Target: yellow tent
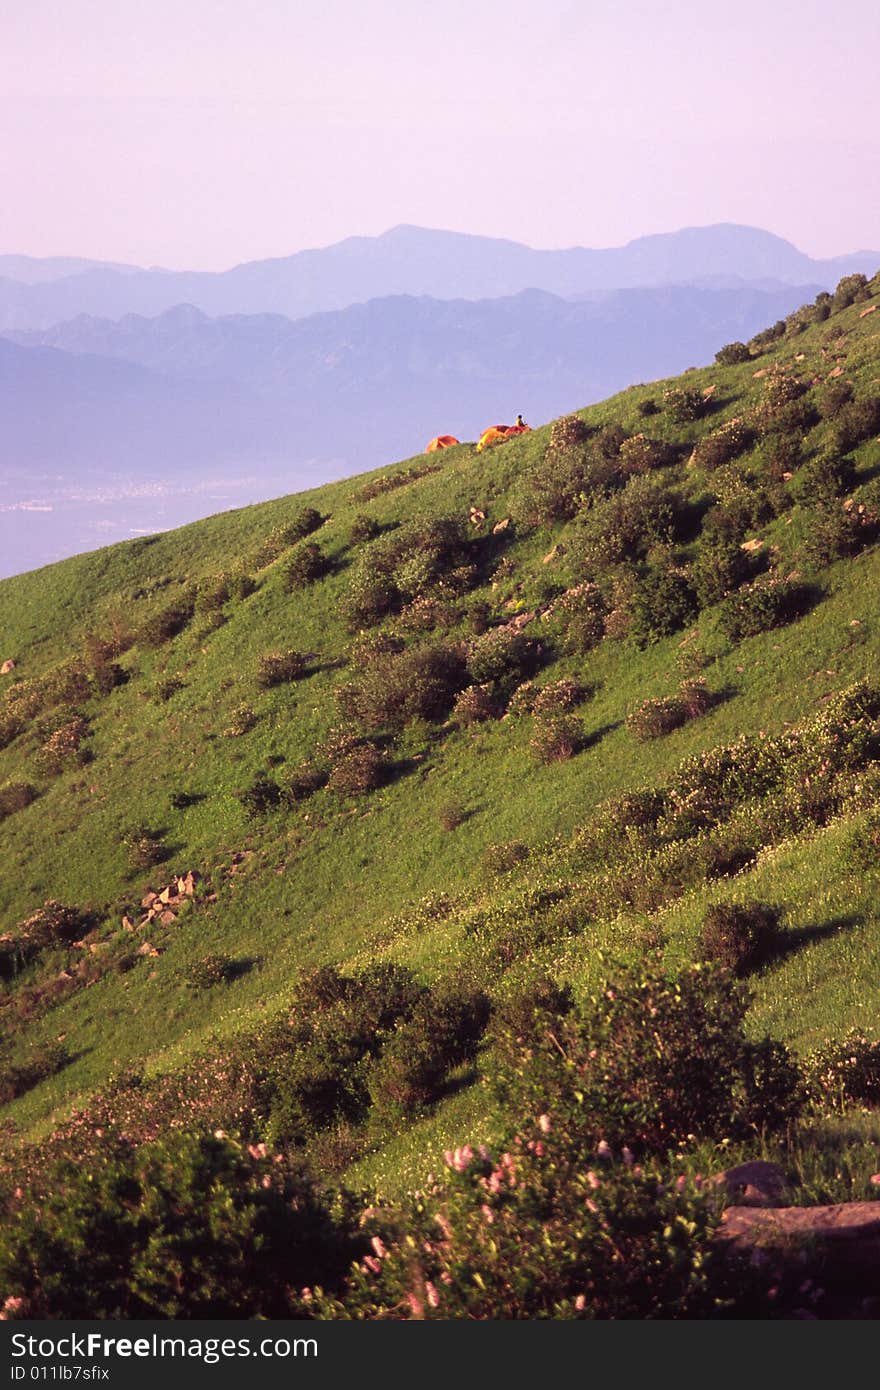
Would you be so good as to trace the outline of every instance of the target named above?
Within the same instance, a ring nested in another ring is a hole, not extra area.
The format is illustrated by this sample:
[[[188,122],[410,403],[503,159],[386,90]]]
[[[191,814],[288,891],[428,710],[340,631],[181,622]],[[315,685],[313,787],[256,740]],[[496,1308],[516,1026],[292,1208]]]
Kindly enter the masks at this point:
[[[493,426],[488,429],[482,434],[476,447],[478,453],[487,447],[491,447],[500,443],[506,439],[506,427]]]

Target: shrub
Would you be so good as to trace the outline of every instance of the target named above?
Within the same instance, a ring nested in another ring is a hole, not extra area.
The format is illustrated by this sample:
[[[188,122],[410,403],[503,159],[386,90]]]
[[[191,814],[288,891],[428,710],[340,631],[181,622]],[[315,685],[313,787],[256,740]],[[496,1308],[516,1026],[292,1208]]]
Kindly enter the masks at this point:
[[[822,567],[840,559],[858,554],[865,546],[872,543],[880,532],[880,515],[862,504],[855,505],[826,502],[812,508],[802,551],[804,560],[808,565]]]
[[[704,917],[699,938],[698,948],[702,958],[713,961],[737,976],[744,977],[770,961],[778,954],[781,942],[779,909],[760,902],[752,902],[747,904],[719,903],[710,907]]]
[[[612,567],[627,561],[644,558],[653,547],[673,541],[681,521],[682,506],[675,494],[651,476],[631,478],[620,492],[595,504],[583,516],[569,540],[569,552],[575,571],[588,579],[603,575]]]
[[[695,592],[688,576],[675,568],[654,564],[638,580],[630,606],[631,619],[629,633],[638,647],[645,647],[673,633],[691,622],[698,610]]]
[[[282,776],[283,791],[290,802],[295,803],[305,800],[323,787],[326,783],[328,774],[312,762],[304,761],[297,766],[284,772]]]
[[[641,742],[663,736],[683,725],[688,718],[682,701],[673,697],[661,699],[647,699],[627,717],[626,726]]]
[[[873,396],[857,400],[843,406],[835,417],[831,430],[831,439],[832,447],[842,454],[848,453],[864,441],[880,433],[880,397]]]
[[[462,802],[456,800],[445,803],[439,810],[438,817],[441,828],[446,832],[450,832],[458,828],[467,818],[467,810]]]
[[[324,576],[329,571],[329,560],[316,542],[305,542],[299,546],[292,556],[284,571],[284,587],[286,592],[291,593],[308,586]]]
[[[239,737],[243,736],[252,730],[258,722],[258,716],[251,706],[246,704],[240,704],[232,709],[230,713],[230,722],[223,731],[223,737]]]
[[[715,360],[719,365],[728,366],[741,364],[751,360],[751,351],[745,343],[736,341],[723,346],[715,355]]]
[[[681,424],[691,422],[699,418],[703,413],[705,405],[705,399],[697,389],[682,387],[674,387],[665,391],[663,396],[665,412],[673,422]]]
[[[531,711],[538,717],[550,716],[567,712],[584,701],[588,692],[582,684],[570,677],[563,677],[535,690]]]
[[[674,452],[670,446],[661,441],[649,438],[640,433],[624,440],[620,445],[617,457],[618,472],[624,477],[640,475],[668,465],[674,460]]]
[[[278,784],[270,778],[258,775],[249,786],[236,793],[237,798],[248,815],[253,818],[263,816],[279,808],[282,802],[282,792]]]
[[[262,655],[259,659],[257,675],[257,684],[262,688],[269,688],[300,679],[306,673],[307,657],[297,650],[289,649],[285,651],[276,651]]]
[[[333,764],[327,782],[328,790],[344,796],[364,794],[377,788],[382,784],[387,766],[385,757],[380,749],[371,743],[358,743],[340,756]]]
[[[0,788],[0,821],[20,810],[24,809],[36,799],[38,794],[35,788],[29,783],[21,781],[10,781]]]
[[[786,325],[784,320],[779,320],[773,325],[753,336],[748,345],[754,353],[761,353],[786,334]]]
[[[138,635],[138,640],[141,644],[150,648],[158,648],[178,635],[188,626],[194,614],[195,606],[193,598],[184,598],[162,609],[143,624]]]
[[[433,721],[445,717],[451,709],[456,696],[468,682],[464,654],[457,645],[436,641],[377,656],[358,679],[340,687],[336,694],[341,714],[371,731],[384,728],[399,730],[418,719]]]
[[[796,581],[775,579],[768,583],[754,584],[727,597],[720,607],[719,622],[723,634],[733,643],[788,623],[802,616],[807,610],[813,598],[812,590],[806,585]]]
[[[43,1044],[31,1052],[25,1060],[17,1063],[6,1060],[0,1061],[0,1104],[7,1104],[32,1090],[44,1080],[62,1070],[71,1060],[64,1045],[55,1041]]]
[[[868,297],[868,284],[867,277],[861,273],[854,273],[843,277],[839,282],[832,297],[832,311],[836,312]]]
[[[846,380],[840,378],[826,383],[816,394],[818,408],[821,419],[832,419],[836,417],[844,406],[848,405],[854,398],[853,386]]]
[[[401,595],[392,578],[386,574],[362,565],[353,574],[341,603],[342,613],[351,632],[366,627],[372,627],[397,610],[401,602]]]
[[[381,535],[381,525],[375,518],[365,513],[360,513],[354,517],[350,530],[349,536],[350,544],[355,545],[366,543]]]
[[[225,954],[212,953],[203,957],[189,966],[184,973],[185,984],[192,989],[200,991],[208,989],[232,979],[236,972],[235,962]]]
[[[563,627],[566,649],[573,654],[583,655],[594,648],[602,640],[607,606],[600,590],[595,584],[587,582],[567,591],[554,602],[547,616],[559,620]]]
[[[450,1071],[472,1059],[489,1020],[490,1008],[487,996],[480,991],[439,993],[432,991],[416,1004],[409,1018],[397,1025],[379,1059],[372,1068],[369,1080],[372,1102],[382,1110],[406,1115],[417,1113],[438,1099]]]
[[[533,673],[537,666],[540,654],[538,644],[523,633],[506,627],[491,630],[470,643],[467,658],[467,670],[475,684],[517,682]]]
[[[159,680],[153,688],[152,697],[159,703],[166,703],[176,694],[187,687],[181,676],[173,675]]]
[[[716,430],[706,434],[695,445],[689,461],[691,465],[707,471],[713,471],[723,466],[742,453],[751,445],[754,437],[752,432],[740,418],[733,418]]]
[[[552,423],[550,435],[550,447],[555,450],[563,450],[572,448],[585,443],[594,431],[578,415],[570,415],[560,418]]]
[[[481,862],[483,871],[487,874],[494,876],[510,872],[526,861],[529,855],[529,847],[523,841],[516,840],[505,843],[489,845],[483,853]]]
[[[277,1318],[310,1316],[298,1291],[308,1284],[336,1288],[353,1257],[366,1244],[341,1206],[334,1213],[307,1178],[257,1144],[247,1148],[225,1139],[179,1132],[137,1148],[108,1137],[85,1165],[75,1156],[54,1161],[9,1215],[0,1244],[0,1280],[8,1298],[22,1300],[21,1316],[45,1319],[120,1319]]]
[[[53,776],[62,774],[69,766],[79,767],[90,761],[90,754],[83,746],[84,742],[90,735],[90,727],[87,718],[77,715],[56,729],[38,749],[34,759],[38,771],[46,775]]]
[[[641,417],[646,418],[655,415],[660,412],[654,397],[649,397],[639,401],[637,408],[637,412]]]
[[[854,1028],[842,1040],[829,1042],[808,1056],[805,1067],[809,1092],[816,1101],[832,1109],[843,1109],[849,1103],[873,1106],[880,1106],[880,1041],[869,1038]]]
[[[710,538],[699,545],[691,573],[691,577],[699,608],[703,609],[714,605],[745,583],[754,574],[755,562],[750,553],[743,550],[741,544],[735,540],[720,539],[714,540]]]
[[[134,871],[141,871],[163,862],[169,856],[160,836],[144,824],[137,824],[123,834],[121,842],[128,852],[129,867]]]
[[[812,459],[799,471],[794,483],[794,490],[799,500],[806,503],[830,503],[851,491],[855,481],[855,470],[851,459],[821,453]]]
[[[841,858],[845,866],[850,870],[859,874],[872,872],[880,869],[880,809],[869,813],[849,834],[842,848]]]
[[[530,751],[535,760],[544,764],[569,760],[580,750],[584,742],[583,726],[579,718],[569,715],[557,715],[536,719],[529,745]]]
[[[497,717],[498,708],[491,684],[487,683],[480,685],[469,685],[458,696],[453,707],[452,715],[459,725],[465,727]]]

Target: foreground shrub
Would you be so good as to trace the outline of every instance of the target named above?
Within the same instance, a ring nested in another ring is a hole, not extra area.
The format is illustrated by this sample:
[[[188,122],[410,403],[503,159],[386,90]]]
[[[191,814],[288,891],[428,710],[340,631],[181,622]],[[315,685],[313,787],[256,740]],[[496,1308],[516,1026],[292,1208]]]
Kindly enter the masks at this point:
[[[598,585],[587,582],[568,590],[553,603],[547,616],[561,623],[563,631],[563,640],[566,651],[576,655],[584,655],[598,645],[604,636],[607,605]]]
[[[398,1024],[370,1076],[370,1091],[373,1103],[381,1110],[408,1115],[417,1113],[438,1099],[450,1071],[474,1057],[480,1039],[488,1023],[490,1008],[487,996],[481,992],[464,993],[433,993],[416,1004],[409,1019]]]
[[[755,570],[755,560],[749,552],[745,551],[737,540],[720,538],[715,540],[709,539],[699,545],[691,573],[692,582],[700,609],[713,606],[752,577]]]
[[[537,643],[522,633],[505,627],[493,629],[471,642],[467,658],[468,672],[476,684],[498,682],[520,681],[534,672],[537,667],[540,655]]]
[[[382,750],[371,743],[364,742],[356,744],[340,754],[333,763],[327,782],[328,790],[344,796],[361,795],[376,789],[382,784],[387,768],[387,762]]]
[[[832,446],[840,453],[847,453],[864,441],[880,434],[880,397],[871,396],[845,404],[837,413],[831,431]]]
[[[91,732],[89,722],[85,717],[77,715],[54,730],[38,749],[34,757],[35,766],[38,772],[48,776],[58,776],[70,768],[83,766],[92,759],[89,751],[84,745]]]
[[[851,459],[821,453],[805,464],[796,477],[793,487],[799,501],[807,503],[831,503],[850,492],[855,483],[855,470]]]
[[[248,816],[252,818],[262,817],[278,809],[282,802],[282,792],[280,786],[271,778],[259,774],[250,785],[236,793],[237,798]]]
[[[692,679],[682,683],[678,696],[646,700],[627,717],[626,726],[641,742],[666,735],[692,719],[699,717],[711,707],[712,697],[702,680]]]
[[[7,1212],[0,1244],[0,1282],[8,1299],[21,1300],[15,1316],[45,1319],[107,1318],[261,1318],[310,1316],[297,1291],[315,1283],[334,1289],[363,1240],[341,1208],[333,1211],[312,1185],[286,1162],[274,1161],[262,1144],[245,1149],[229,1140],[183,1133],[134,1149],[109,1137],[85,1165],[69,1158],[52,1164],[41,1181]]]
[[[696,444],[689,461],[692,466],[711,472],[723,466],[742,453],[750,446],[754,437],[752,432],[741,419],[735,418],[728,421],[718,429],[703,436]]]
[[[705,914],[698,940],[698,948],[701,958],[715,962],[739,977],[744,977],[773,959],[779,952],[781,941],[779,909],[764,903],[752,902],[747,904],[721,903],[712,905]]]
[[[706,402],[700,391],[692,388],[674,387],[665,391],[663,397],[665,412],[674,423],[689,423],[699,418],[703,413]]]
[[[375,518],[365,513],[360,513],[355,516],[352,522],[349,535],[350,545],[356,545],[366,543],[381,535],[381,525]]]
[[[223,737],[239,737],[243,736],[252,730],[258,722],[258,716],[251,706],[246,704],[241,704],[231,709],[229,723],[223,731]]]
[[[744,1132],[755,1107],[753,1045],[743,1031],[748,995],[727,973],[709,965],[695,965],[674,976],[653,963],[618,974],[585,1003],[547,1028],[537,1047],[523,1048],[511,1034],[499,1041],[493,1086],[507,1113],[553,1114],[585,1148],[595,1152],[602,1141],[614,1149],[626,1144],[636,1151],[663,1152],[689,1136],[721,1138]],[[776,1095],[772,1115],[768,1101],[768,1127],[796,1104],[795,1098]]]
[[[472,685],[465,688],[458,696],[453,707],[452,715],[460,726],[466,727],[498,717],[498,705],[490,683],[479,685]]]
[[[136,872],[141,871],[163,862],[168,856],[168,852],[162,841],[162,836],[143,823],[138,823],[122,835],[121,842],[127,851],[130,869]]]
[[[807,1082],[811,1094],[815,1100],[832,1109],[843,1109],[849,1104],[880,1106],[880,1041],[869,1038],[854,1028],[841,1041],[830,1041],[809,1056],[806,1063]]]
[[[842,861],[847,868],[858,873],[872,872],[880,868],[880,809],[869,813],[848,835],[842,847],[841,855]]]
[[[751,360],[751,351],[745,343],[736,341],[726,345],[716,352],[715,357],[716,364],[727,366],[741,364]]]

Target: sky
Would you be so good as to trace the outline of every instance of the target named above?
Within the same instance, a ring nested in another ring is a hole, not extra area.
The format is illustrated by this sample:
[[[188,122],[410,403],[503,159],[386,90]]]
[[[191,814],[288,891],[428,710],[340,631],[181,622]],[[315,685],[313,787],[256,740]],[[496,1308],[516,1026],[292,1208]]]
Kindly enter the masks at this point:
[[[507,237],[542,247],[618,245],[647,233],[727,221],[766,227],[816,257],[880,246],[880,4],[868,0],[553,0],[0,0],[0,253],[85,256],[173,268],[215,269],[410,224]]]

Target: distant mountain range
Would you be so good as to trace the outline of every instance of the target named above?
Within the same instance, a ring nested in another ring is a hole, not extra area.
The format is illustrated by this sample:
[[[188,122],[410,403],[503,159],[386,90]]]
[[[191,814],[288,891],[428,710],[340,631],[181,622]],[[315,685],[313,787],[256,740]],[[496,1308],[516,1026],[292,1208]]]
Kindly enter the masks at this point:
[[[672,374],[706,360],[729,339],[747,337],[815,295],[815,285],[768,292],[684,287],[617,291],[573,302],[535,289],[511,297],[473,301],[394,296],[295,321],[276,315],[208,317],[193,306],[179,306],[155,318],[128,315],[118,321],[82,316],[43,332],[19,332],[0,340],[0,397],[8,456],[23,464],[149,471],[282,462],[298,465],[310,458],[345,459],[354,470],[418,452],[435,431],[474,439],[487,422],[522,411],[536,424],[635,382]]]
[[[244,263],[224,272],[178,272],[58,258],[45,262],[24,257],[0,256],[0,330],[45,328],[83,313],[116,319],[131,312],[153,317],[183,302],[212,315],[278,313],[292,319],[392,295],[426,295],[441,299],[506,297],[534,287],[566,298],[603,290],[708,282],[830,286],[851,270],[873,273],[880,264],[880,252],[864,251],[824,260],[811,259],[786,240],[758,229],[728,223],[639,238],[620,248],[539,250],[511,241],[401,225],[377,237],[353,237],[326,248],[302,251],[288,257]]]

